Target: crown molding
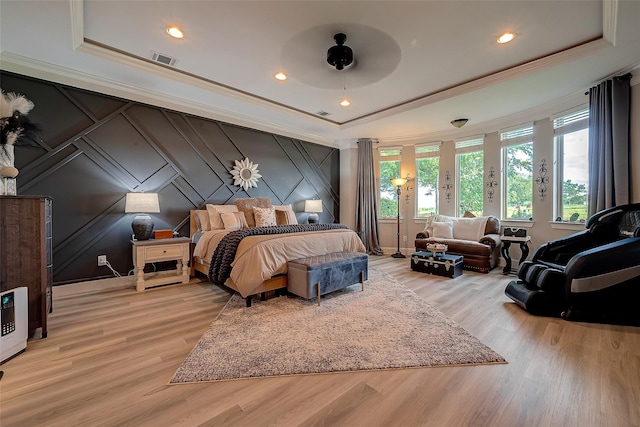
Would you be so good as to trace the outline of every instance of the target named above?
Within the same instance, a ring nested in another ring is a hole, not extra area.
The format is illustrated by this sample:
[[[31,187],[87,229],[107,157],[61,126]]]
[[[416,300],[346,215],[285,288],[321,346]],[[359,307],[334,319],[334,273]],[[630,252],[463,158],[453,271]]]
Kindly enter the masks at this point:
[[[0,52],[0,58],[4,70],[24,75],[97,92],[121,98],[149,104],[228,123],[328,146],[339,148],[339,143],[318,134],[302,133],[297,130],[275,122],[260,119],[250,116],[215,108],[208,105],[146,89],[49,63],[6,52]]]
[[[444,131],[437,131],[429,133],[404,136],[395,138],[380,138],[381,145],[412,145],[434,141],[445,141],[468,137],[469,135],[488,134],[500,131],[499,130],[527,122],[536,121],[550,117],[551,115],[588,102],[588,98],[584,95],[584,90],[580,90],[568,95],[557,99],[543,105],[538,106],[506,116],[476,124],[468,125],[463,128]]]
[[[412,110],[497,84],[525,76],[531,73],[574,61],[611,47],[611,43],[601,38],[544,57],[464,83],[423,96],[399,105],[346,122],[341,125],[341,129],[347,129],[355,126],[389,117],[395,114]]]
[[[602,5],[603,19],[603,38],[613,46],[616,46],[617,27],[618,9],[618,0],[604,0]]]
[[[72,47],[75,50],[83,42],[84,38],[84,0],[69,0],[70,13],[71,25]]]

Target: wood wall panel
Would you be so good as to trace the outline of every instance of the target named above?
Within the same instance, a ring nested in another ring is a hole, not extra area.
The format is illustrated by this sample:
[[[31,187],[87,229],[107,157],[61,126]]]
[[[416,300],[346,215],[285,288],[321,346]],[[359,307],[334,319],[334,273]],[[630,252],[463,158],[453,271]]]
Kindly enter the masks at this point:
[[[23,94],[36,104],[29,118],[43,127],[42,148],[16,147],[16,166],[20,171],[17,182],[19,194],[47,195],[53,198],[54,284],[113,276],[106,267],[97,267],[97,255],[106,254],[111,265],[121,274],[128,274],[132,268],[130,237],[132,216],[124,213],[124,196],[129,191],[158,191],[161,213],[153,215],[156,229],[170,228],[187,235],[189,209],[203,208],[206,203],[222,204],[233,203],[234,198],[269,197],[276,204],[292,204],[299,220],[306,223],[307,214],[303,212],[305,199],[322,198],[325,211],[320,216],[322,222],[339,222],[339,150],[321,145],[139,103],[2,71],[2,91]],[[257,164],[262,176],[257,187],[245,191],[235,186],[229,172],[235,161],[246,158]]]

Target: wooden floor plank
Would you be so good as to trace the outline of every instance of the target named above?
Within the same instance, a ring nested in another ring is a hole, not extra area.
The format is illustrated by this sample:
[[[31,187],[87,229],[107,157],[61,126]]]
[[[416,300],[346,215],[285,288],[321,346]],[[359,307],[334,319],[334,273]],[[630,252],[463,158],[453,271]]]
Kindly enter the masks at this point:
[[[640,426],[640,327],[565,322],[561,319],[531,316],[515,305],[504,294],[505,285],[514,277],[502,275],[498,269],[487,275],[465,271],[461,277],[450,279],[411,271],[408,258],[370,257],[370,267],[386,271],[507,359],[509,364],[460,367],[446,367],[313,375],[170,386],[167,382],[227,302],[230,293],[198,278],[186,285],[163,286],[137,293],[132,285],[102,281],[60,287],[54,290],[54,313],[50,315],[48,339],[30,339],[26,352],[0,366],[4,373],[0,386],[0,426],[134,425],[211,426],[296,426],[305,425],[360,426],[516,426]]]

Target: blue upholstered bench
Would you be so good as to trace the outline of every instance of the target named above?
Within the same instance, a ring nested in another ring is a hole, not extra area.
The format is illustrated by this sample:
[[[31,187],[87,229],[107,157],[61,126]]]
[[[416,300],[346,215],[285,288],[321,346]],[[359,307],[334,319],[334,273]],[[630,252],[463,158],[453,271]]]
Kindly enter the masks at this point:
[[[364,291],[364,283],[368,277],[368,255],[360,252],[337,252],[328,254],[292,260],[288,262],[288,280],[287,291],[307,299],[317,297],[318,306],[320,304],[320,296],[360,282]]]

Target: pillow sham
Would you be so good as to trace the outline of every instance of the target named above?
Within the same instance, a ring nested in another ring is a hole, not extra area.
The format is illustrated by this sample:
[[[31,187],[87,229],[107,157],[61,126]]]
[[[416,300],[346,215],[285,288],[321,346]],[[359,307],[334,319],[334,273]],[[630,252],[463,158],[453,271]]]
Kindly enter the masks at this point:
[[[273,207],[267,208],[254,207],[253,209],[255,218],[256,227],[262,227],[273,226],[277,225],[275,213],[275,209]]]
[[[246,228],[247,224],[245,216],[243,212],[225,212],[220,214],[222,220],[224,225],[224,230],[238,230],[242,228]]]
[[[292,208],[291,204],[288,205],[274,206],[276,218],[277,225],[283,225],[298,224],[298,222],[295,213]]]
[[[197,226],[197,229],[203,231],[207,231],[211,230],[211,225],[209,217],[209,213],[205,210],[195,210],[194,214],[194,218]]]
[[[436,238],[453,239],[453,224],[450,222],[432,222],[433,233],[433,237]]]
[[[256,225],[253,207],[265,208],[269,208],[273,206],[269,198],[240,198],[234,200],[234,202],[240,212],[244,212],[245,214],[246,220],[249,227],[255,227]]]
[[[225,228],[221,218],[221,213],[234,212],[239,212],[237,205],[217,205],[207,204],[206,209],[209,215],[210,225],[211,230],[219,229],[223,229]]]

